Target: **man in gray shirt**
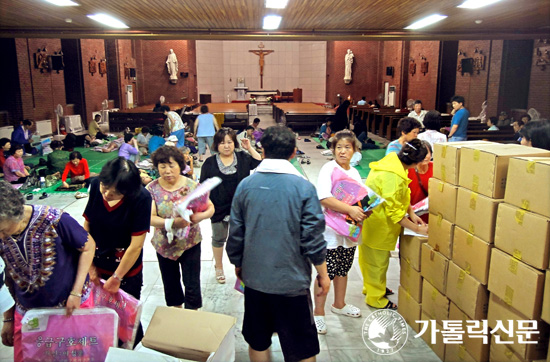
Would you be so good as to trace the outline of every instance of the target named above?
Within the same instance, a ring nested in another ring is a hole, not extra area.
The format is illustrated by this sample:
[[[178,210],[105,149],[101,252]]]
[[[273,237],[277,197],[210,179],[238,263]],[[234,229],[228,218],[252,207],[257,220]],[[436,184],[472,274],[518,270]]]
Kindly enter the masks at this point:
[[[326,266],[326,243],[323,238],[325,221],[315,187],[300,174],[289,161],[296,153],[296,136],[286,127],[275,126],[266,129],[261,139],[264,159],[253,174],[240,182],[233,200],[230,219],[229,235],[226,246],[228,257],[235,266],[237,276],[245,283],[245,311],[243,325],[243,335],[249,346],[250,361],[269,361],[271,338],[274,332],[278,333],[285,361],[314,361],[319,351],[319,344],[312,312],[312,304],[310,294],[312,263],[318,272],[317,282],[321,288],[321,295],[327,295],[330,284]]]

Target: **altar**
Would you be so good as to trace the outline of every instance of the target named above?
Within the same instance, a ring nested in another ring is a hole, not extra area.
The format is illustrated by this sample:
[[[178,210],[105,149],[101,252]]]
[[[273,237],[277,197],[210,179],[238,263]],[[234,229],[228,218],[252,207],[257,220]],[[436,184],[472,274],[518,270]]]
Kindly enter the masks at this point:
[[[263,104],[268,104],[267,97],[272,96],[272,100],[277,93],[277,91],[275,90],[247,90],[247,94],[248,96],[256,98],[256,103]]]

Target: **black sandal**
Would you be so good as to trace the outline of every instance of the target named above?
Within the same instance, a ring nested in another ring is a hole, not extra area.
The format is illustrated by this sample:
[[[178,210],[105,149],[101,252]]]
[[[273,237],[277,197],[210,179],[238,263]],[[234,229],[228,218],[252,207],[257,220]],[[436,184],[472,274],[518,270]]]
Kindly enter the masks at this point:
[[[26,195],[26,200],[33,200],[33,195],[34,194],[30,193]]]
[[[386,287],[386,291],[385,296],[393,295],[394,293],[392,290]]]
[[[48,197],[48,195],[45,191],[39,198],[40,199],[44,199]]]
[[[379,309],[383,309],[396,310],[398,309],[398,306],[392,302],[390,301],[388,301],[387,305],[384,307]]]

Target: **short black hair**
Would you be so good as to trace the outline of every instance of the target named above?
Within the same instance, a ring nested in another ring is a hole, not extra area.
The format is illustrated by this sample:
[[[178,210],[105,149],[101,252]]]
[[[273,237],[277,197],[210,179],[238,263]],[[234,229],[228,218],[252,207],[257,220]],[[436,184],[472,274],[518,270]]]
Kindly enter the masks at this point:
[[[493,116],[494,117],[489,117],[489,121],[494,125],[498,123],[498,118]]]
[[[23,150],[24,148],[22,144],[12,144],[10,150],[10,154],[12,154],[12,155],[18,150]]]
[[[254,127],[253,127],[249,125],[249,126],[246,127],[245,130],[254,130]]]
[[[293,153],[296,147],[296,136],[291,130],[286,127],[278,126],[271,126],[266,129],[263,134],[260,141],[266,158],[277,159],[283,159],[288,160]]]
[[[530,120],[531,122],[531,116],[528,114],[527,113],[523,114],[520,118],[519,116],[520,121],[522,118],[527,118],[529,122]]]
[[[69,160],[72,160],[77,159],[82,160],[83,158],[80,152],[76,151],[72,151],[74,152],[71,152],[69,156]]]
[[[63,142],[58,140],[55,140],[51,142],[50,147],[53,149],[57,149],[63,147]]]
[[[398,154],[399,160],[406,165],[412,165],[423,161],[427,155],[428,151],[426,147],[420,139],[414,139],[410,141],[405,143],[402,148]]]
[[[456,95],[451,98],[451,102],[463,103],[461,104],[464,105],[465,101],[464,97],[462,96],[461,96]]]
[[[422,101],[420,100],[415,100],[414,103],[414,105],[418,104],[422,104]]]
[[[513,122],[517,123],[518,126],[521,127],[525,125],[525,123],[520,119]]]
[[[124,142],[126,143],[132,140],[134,136],[132,133],[125,133],[124,136]]]
[[[30,126],[34,123],[30,120],[28,119],[24,119],[26,120],[23,120],[22,124],[25,126]]]
[[[259,124],[260,123],[260,119],[259,118],[255,118],[253,121],[253,125],[255,123]]]
[[[434,110],[430,110],[432,111],[429,111],[425,114],[423,122],[425,129],[430,130],[434,130],[439,131],[441,128],[440,112]]]
[[[180,150],[173,146],[162,146],[157,149],[151,156],[153,163],[154,167],[158,169],[158,165],[162,163],[166,164],[170,162],[170,158],[173,158],[174,161],[178,163],[181,171],[183,171],[186,165],[183,154]]]
[[[96,119],[101,118],[101,115],[100,114],[96,114],[94,117],[94,120],[98,120]]]
[[[208,113],[209,111],[208,106],[206,105],[202,105],[200,108],[200,112],[204,114],[204,113]]]
[[[161,111],[164,112],[168,112],[170,111],[170,107],[166,105],[162,105],[161,107]]]
[[[7,138],[1,138],[0,141],[0,148],[3,148],[7,143],[11,143],[11,140]]]
[[[137,196],[141,190],[142,185],[139,171],[133,162],[129,161],[122,157],[118,157],[107,162],[103,167],[99,175],[99,180],[106,188],[114,187],[120,193],[129,198],[133,198]]]
[[[418,129],[422,128],[422,126],[420,122],[414,118],[410,117],[405,117],[401,119],[400,119],[397,125],[397,128],[400,133],[399,133],[401,136],[401,132],[405,133],[405,134],[409,133],[414,129],[418,128]]]
[[[218,148],[220,143],[224,141],[226,135],[230,137],[234,143],[235,147],[236,148],[240,148],[239,142],[237,140],[236,136],[236,132],[232,129],[227,127],[223,127],[216,132],[213,138],[212,148],[214,152],[218,152]]]
[[[540,120],[528,122],[519,132],[522,137],[531,142],[532,146],[535,147],[550,150],[550,121],[547,119],[538,119]]]
[[[158,136],[162,137],[163,135],[163,130],[161,128],[157,127],[153,127],[152,131],[151,132],[152,135],[154,136]]]
[[[364,96],[360,99],[365,100],[366,100],[366,97]]]
[[[150,133],[151,131],[149,127],[145,126],[143,128],[142,126],[141,133]]]

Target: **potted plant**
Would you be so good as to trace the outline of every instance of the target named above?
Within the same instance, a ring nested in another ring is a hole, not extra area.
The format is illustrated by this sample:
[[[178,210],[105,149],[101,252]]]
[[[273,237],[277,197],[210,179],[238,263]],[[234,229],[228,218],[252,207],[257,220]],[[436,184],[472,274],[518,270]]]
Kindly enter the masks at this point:
[[[270,96],[269,95],[266,99],[268,103],[268,105],[271,105],[272,103],[273,98]]]
[[[251,104],[255,104],[256,102],[256,98],[255,97],[251,97],[249,100]]]

